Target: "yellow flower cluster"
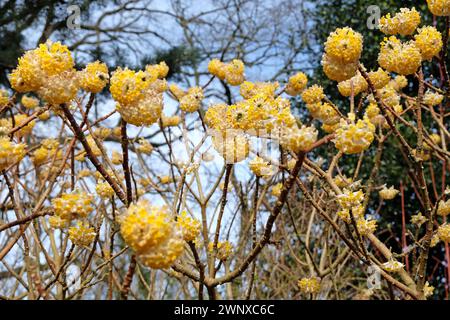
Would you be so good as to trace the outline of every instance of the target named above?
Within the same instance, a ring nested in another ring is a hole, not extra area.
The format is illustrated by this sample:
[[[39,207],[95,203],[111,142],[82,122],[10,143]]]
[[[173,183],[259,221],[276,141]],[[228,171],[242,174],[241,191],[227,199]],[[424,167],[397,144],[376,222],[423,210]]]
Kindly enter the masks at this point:
[[[225,261],[231,256],[233,249],[233,247],[231,243],[227,240],[225,241],[218,241],[217,246],[216,256],[219,260],[224,261]],[[210,253],[214,253],[214,245],[211,241],[208,245],[208,250]]]
[[[337,212],[337,216],[343,220],[345,222],[349,224],[352,222],[352,215],[356,222],[364,218],[364,210],[362,205],[358,204],[352,208],[342,208]]]
[[[276,197],[279,197],[281,193],[283,186],[282,182],[278,183],[272,187],[272,189],[271,194]]]
[[[135,72],[127,68],[123,69],[119,67],[112,75],[110,89],[112,96],[118,103],[116,108],[126,122],[138,126],[147,126],[153,124],[160,118],[163,106],[163,99],[162,94],[165,90],[165,80],[156,79],[148,72],[141,71]]]
[[[7,105],[9,101],[9,96],[8,91],[4,90],[5,89],[0,89],[0,107],[3,107]]]
[[[325,53],[322,59],[322,64],[324,72],[328,78],[339,82],[344,81],[354,76],[357,70],[363,47],[363,36],[348,27],[335,29],[337,30],[330,34],[325,44]]]
[[[138,146],[136,148],[138,151],[144,154],[151,154],[152,150],[153,152],[153,147],[151,143],[147,140],[143,138],[142,138],[137,142],[139,142]]]
[[[450,200],[444,201],[445,200],[440,200],[438,205],[437,214],[444,217],[450,214]]]
[[[125,241],[138,255],[140,259],[146,266],[157,269],[169,268],[182,253],[184,249],[181,232],[178,226],[170,214],[170,211],[165,207],[160,207],[152,206],[147,200],[141,200],[135,204],[131,204],[126,213],[122,218],[120,222],[120,227],[121,233]]]
[[[420,211],[418,214],[411,216],[411,223],[417,225],[419,227],[428,220],[425,216],[424,217]]]
[[[183,239],[188,242],[193,241],[196,239],[200,232],[200,227],[201,225],[199,221],[189,216],[186,211],[184,211],[178,216],[177,220],[177,223],[182,231]]]
[[[35,151],[33,154],[33,163],[38,166],[50,160],[50,161],[56,156],[55,160],[58,160],[58,158],[61,158],[62,154],[61,150],[58,149],[59,145],[58,141],[54,139],[45,139],[41,142],[41,146],[37,149]]]
[[[25,144],[17,144],[11,141],[6,137],[0,137],[0,172],[6,169],[10,166],[19,162],[22,160],[26,153]]]
[[[89,224],[85,222],[77,221],[76,225],[69,228],[68,232],[69,238],[72,242],[73,244],[86,247],[90,245],[93,241],[95,238],[96,234],[94,228],[89,226]]]
[[[390,72],[394,72],[403,75],[408,75],[413,74],[417,71],[421,64],[422,60],[421,52],[414,41],[402,42],[394,36],[392,36],[386,39],[381,43],[381,47],[378,59],[380,66]]]
[[[317,85],[313,85],[302,92],[301,96],[303,101],[307,104],[313,104],[321,102],[325,97],[324,91],[322,87]]]
[[[226,80],[231,86],[237,86],[243,83],[245,79],[244,74],[245,68],[244,64],[241,60],[237,59],[233,59],[231,62],[227,63],[222,62],[218,59],[214,59],[209,62],[208,67],[208,71],[213,75],[217,77],[222,80]]]
[[[54,42],[48,41],[44,44],[40,44],[38,48],[26,52],[19,60],[18,66],[10,75],[10,81],[12,88],[18,92],[23,92],[36,91],[38,95],[49,103],[55,105],[71,101],[75,96],[79,88],[78,74],[74,68],[74,62],[71,54],[68,48],[59,42]]]
[[[110,199],[114,194],[115,193],[113,188],[106,182],[98,182],[95,188],[96,192],[101,198],[106,199]]]
[[[35,125],[36,121],[34,120],[29,122],[24,126],[14,133],[15,136],[20,138],[30,134],[32,131]],[[6,133],[12,129],[13,129],[13,119],[11,118],[2,118],[4,119],[0,119],[0,125],[1,131],[6,132]],[[14,122],[15,128],[24,124],[28,118],[28,116],[24,114],[18,114],[14,115]]]
[[[334,138],[335,147],[341,151],[346,154],[352,154],[359,153],[367,149],[371,144],[374,139],[375,126],[373,125],[367,117],[365,117],[364,120],[359,120],[355,123],[348,123],[343,118],[341,120],[339,128],[335,131],[336,135],[335,140]]]
[[[275,95],[275,91],[278,87],[279,86],[278,82],[256,82],[244,81],[240,86],[240,92],[241,96],[245,99],[249,99],[257,95],[270,97]]]
[[[180,100],[180,109],[186,112],[190,113],[194,112],[198,110],[204,97],[202,88],[200,87],[191,87],[187,92]]]
[[[379,191],[380,198],[384,200],[392,200],[399,192],[399,190],[395,189],[392,185],[390,188],[386,188],[386,186],[384,186],[382,190]]]
[[[101,63],[100,61],[96,61],[88,64],[85,69],[81,71],[79,76],[81,88],[88,92],[97,93],[103,90],[103,89],[107,84],[109,80],[108,68],[105,63]]]
[[[33,109],[39,106],[39,100],[36,98],[25,95],[23,95],[21,99],[21,103],[25,108],[29,109]]]
[[[293,76],[289,78],[288,83],[286,86],[285,91],[288,95],[295,96],[301,93],[306,87],[308,80],[306,75],[303,72],[299,72]]]
[[[361,218],[356,221],[358,231],[362,236],[366,236],[371,233],[372,233],[376,230],[377,226],[377,221],[375,220],[373,220]]]
[[[355,76],[350,79],[343,81],[338,84],[338,89],[341,95],[345,97],[348,97],[352,95],[355,96],[367,90],[368,88],[368,84],[367,82],[362,75],[358,72]]]
[[[256,176],[261,177],[271,177],[274,173],[269,163],[267,162],[262,158],[258,156],[257,156],[249,162],[249,167],[250,169]]]
[[[428,7],[429,9],[434,15],[439,16],[450,16],[450,0],[427,0]]]
[[[83,218],[85,217],[94,210],[92,204],[94,197],[84,192],[75,192],[71,193],[66,193],[59,197],[52,200],[52,203],[56,217],[69,222],[76,218]]]
[[[428,106],[433,107],[438,105],[441,104],[444,98],[444,96],[438,93],[427,90],[423,98],[423,103],[427,105]]]
[[[419,12],[414,8],[411,9],[407,8],[401,8],[400,12],[396,13],[394,17],[388,14],[380,19],[379,25],[382,32],[388,35],[395,35],[399,34],[405,36],[413,34],[416,29],[421,21],[421,17]]]
[[[433,57],[438,56],[443,46],[442,34],[434,27],[430,26],[426,26],[419,29],[415,37],[415,44],[420,50],[423,60],[431,60]]]
[[[319,292],[320,288],[320,280],[316,277],[312,277],[308,278],[303,278],[299,280],[297,284],[299,288],[302,293],[309,293],[311,294]]]
[[[398,261],[392,259],[382,264],[383,269],[389,272],[397,272],[401,270],[404,266],[403,264]]]
[[[351,209],[351,208],[359,206],[362,201],[363,201],[364,197],[364,193],[360,190],[356,191],[352,191],[348,189],[344,189],[342,194],[338,195],[337,194],[337,199],[340,206],[345,209]]]
[[[314,127],[308,127],[303,125],[301,128],[295,126],[290,128],[283,128],[280,139],[280,144],[285,148],[295,153],[302,151],[306,151],[310,149],[317,140],[318,132]]]
[[[449,243],[450,241],[450,224],[444,224],[438,227],[437,234],[440,240],[444,242]]]
[[[376,71],[372,71],[368,73],[369,78],[375,89],[380,89],[388,85],[391,79],[389,73],[384,70],[380,68]]]

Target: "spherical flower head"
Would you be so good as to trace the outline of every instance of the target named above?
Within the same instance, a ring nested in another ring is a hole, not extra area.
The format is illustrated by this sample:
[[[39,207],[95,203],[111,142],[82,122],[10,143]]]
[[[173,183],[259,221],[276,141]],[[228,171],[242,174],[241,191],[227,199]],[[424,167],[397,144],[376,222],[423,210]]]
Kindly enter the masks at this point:
[[[177,234],[173,233],[172,237],[168,238],[163,242],[154,250],[150,250],[140,255],[139,254],[139,258],[145,266],[155,269],[165,269],[170,267],[180,257],[184,250],[184,244],[179,231]]]
[[[276,184],[272,187],[271,193],[273,196],[278,197],[280,196],[283,186],[283,185],[281,182]]]
[[[244,160],[248,157],[249,151],[249,142],[247,138],[242,134],[237,134],[230,132],[223,135],[219,133],[212,137],[212,141],[214,149],[222,156],[227,164],[236,163]]]
[[[364,194],[362,190],[354,191],[352,191],[348,189],[344,189],[342,194],[338,195],[337,196],[337,200],[340,206],[345,209],[349,209],[360,206],[360,205],[364,198]]]
[[[272,176],[273,172],[273,171],[269,163],[267,162],[262,158],[258,156],[257,156],[249,162],[249,167],[252,172],[257,176],[259,177],[263,177]]]
[[[350,63],[343,63],[338,60],[332,58],[325,53],[322,58],[321,62],[325,75],[331,80],[337,81],[339,82],[347,80],[354,76],[357,72],[359,64],[359,61],[354,62]]]
[[[401,8],[400,12],[396,13],[394,17],[389,14],[385,16],[380,19],[380,30],[384,33],[388,35],[394,35],[399,34],[405,36],[413,34],[416,29],[421,21],[421,17],[419,12],[414,8],[411,9],[407,8]]]
[[[165,61],[163,61],[158,64],[151,65],[147,65],[145,69],[146,72],[149,76],[150,81],[156,81],[156,79],[161,79],[166,78],[169,72],[169,68]]]
[[[390,72],[394,72],[403,75],[407,75],[414,74],[420,66],[422,61],[422,56],[420,50],[413,41],[403,43],[394,36],[392,36],[388,39],[386,39],[381,44],[381,48],[378,58],[380,66]]]
[[[336,131],[336,136],[334,140],[336,148],[346,154],[353,154],[360,153],[365,150],[369,148],[374,139],[375,126],[373,125],[367,117],[365,117],[364,120],[358,120],[356,124],[352,123],[348,124],[345,120],[341,119],[340,126]]]
[[[52,200],[52,204],[56,215],[65,220],[71,220],[75,218],[83,218],[85,217],[94,210],[92,204],[93,200],[93,196],[84,192],[75,192],[71,193],[66,193],[59,197]]]
[[[391,78],[390,77],[389,73],[382,69],[383,68],[378,68],[378,70],[376,71],[372,71],[368,73],[369,78],[375,89],[380,89],[386,86],[389,82]]]
[[[37,51],[27,51],[19,60],[17,68],[9,75],[9,79],[12,89],[18,92],[23,92],[34,91],[40,88],[44,79],[46,75],[41,68],[40,64],[40,60],[36,52]]]
[[[133,250],[139,254],[144,254],[154,249],[167,240],[172,236],[174,226],[174,222],[167,208],[163,207],[152,206],[147,200],[141,200],[135,204],[131,204],[126,213],[122,218],[120,222],[120,227],[121,233],[125,241]]]
[[[437,234],[440,240],[447,243],[450,242],[450,224],[444,224],[438,227]]]
[[[301,292],[304,293],[311,294],[319,292],[320,288],[320,279],[316,277],[311,277],[309,278],[303,278],[299,280],[297,284]]]
[[[427,0],[428,7],[429,9],[433,14],[433,15],[440,16],[450,16],[450,0]]]
[[[306,87],[307,85],[308,80],[306,75],[302,72],[299,72],[293,76],[289,78],[285,91],[288,95],[295,96],[302,92]]]
[[[228,121],[224,121],[224,119],[227,119],[227,115],[228,107],[226,104],[216,104],[209,107],[205,114],[204,120],[208,127],[210,127],[210,128],[221,132],[228,128],[232,126],[232,124]]]
[[[345,97],[348,97],[352,95],[355,96],[367,90],[368,88],[368,84],[364,77],[358,72],[355,76],[348,80],[339,83],[338,85],[338,89],[341,95]]]
[[[392,88],[396,91],[399,92],[408,85],[408,81],[406,77],[402,75],[397,75],[396,77],[389,82],[388,86]]]
[[[160,176],[159,179],[162,185],[163,184],[168,184],[173,182],[174,181],[172,177],[169,175],[163,175],[165,176]]]
[[[326,102],[318,104],[318,109],[314,117],[319,119],[325,124],[330,125],[334,125],[340,122],[340,116],[336,109],[330,104]]]
[[[3,107],[7,105],[9,101],[9,95],[8,91],[4,90],[5,89],[0,89],[0,107]]]
[[[73,70],[69,70],[62,73],[51,76],[46,78],[44,82],[37,92],[40,98],[41,98],[50,104],[56,106],[64,103],[68,103],[74,99],[78,91],[79,87],[79,81],[77,72]]]
[[[19,162],[22,160],[26,153],[26,144],[17,144],[11,141],[6,137],[0,137],[0,172],[6,169],[10,166]]]
[[[174,127],[178,126],[181,122],[181,118],[180,117],[176,115],[172,116],[168,116],[162,115],[161,118],[162,127],[164,128],[169,127]]]
[[[444,98],[444,96],[438,93],[428,90],[423,97],[423,103],[430,107],[433,107],[438,105],[441,104]]]
[[[158,92],[151,88],[149,88],[142,92],[141,93],[140,99],[131,104],[117,104],[116,109],[121,115],[124,120],[128,123],[132,124],[136,126],[149,126],[157,122],[161,115],[163,107],[163,100],[162,93]]]
[[[411,223],[419,227],[428,220],[425,216],[424,217],[420,211],[418,214],[411,216]]]
[[[144,154],[151,154],[153,150],[153,147],[151,143],[147,140],[143,138],[139,139],[139,144],[136,148],[138,151]]]
[[[123,162],[123,158],[121,153],[117,151],[113,151],[111,157],[111,162],[115,165],[121,165]]]
[[[25,108],[29,109],[33,109],[39,106],[39,99],[25,95],[23,95],[21,99],[21,103]]]
[[[103,199],[111,199],[112,197],[115,193],[112,187],[106,182],[100,182],[99,184],[98,182],[95,188],[97,194]]]
[[[278,82],[266,82],[268,83],[262,82],[255,82],[255,83],[248,81],[244,81],[240,86],[240,93],[242,97],[246,99],[250,99],[256,95],[263,96],[267,97],[268,99],[274,97],[275,93],[276,90],[279,86]]]
[[[77,221],[76,225],[72,227],[70,227],[68,231],[69,237],[69,238],[74,245],[85,247],[89,246],[94,240],[96,235],[96,233],[93,227],[90,227],[88,223],[86,222]]]
[[[100,61],[96,61],[88,64],[85,69],[81,71],[79,76],[81,88],[88,92],[95,93],[101,92],[107,84],[109,80],[108,68],[105,63],[101,63]]]
[[[44,44],[40,44],[39,47],[35,49],[37,57],[38,57],[41,69],[43,70],[46,76],[52,76],[60,74],[66,71],[71,71],[74,66],[74,62],[70,51],[67,46],[63,45],[59,42],[52,42],[49,40]]]
[[[95,129],[93,133],[93,134],[97,139],[102,140],[106,139],[107,138],[112,134],[112,130],[109,128],[101,126],[100,126],[96,128]]]
[[[362,219],[358,219],[356,223],[357,225],[358,232],[359,232],[361,236],[366,236],[375,231],[377,227],[377,222],[376,220],[372,220],[361,218]]]
[[[141,71],[136,72],[127,68],[123,69],[119,67],[113,73],[111,78],[111,82],[110,89],[113,99],[121,105],[125,107],[130,105],[135,104],[144,97],[145,91],[149,86],[151,82],[148,76],[145,72]]]
[[[221,80],[223,80],[225,79],[226,71],[226,64],[221,61],[217,59],[212,59],[208,64],[208,72],[215,76]]]
[[[450,200],[444,201],[445,200],[440,200],[438,204],[437,214],[444,217],[450,214]]]
[[[337,28],[334,32],[330,34],[325,44],[325,51],[329,57],[338,62],[347,64],[348,63],[353,63],[360,59],[363,47],[363,39],[362,35],[352,29],[348,27],[343,28]]]
[[[317,140],[318,135],[318,131],[313,127],[308,127],[303,125],[301,128],[296,127],[288,128],[283,129],[281,135],[280,144],[285,148],[292,151],[292,152],[297,153],[301,151],[306,151],[310,149]]]
[[[384,200],[391,200],[400,192],[392,186],[388,188],[385,185],[382,190],[379,191],[380,198]]]
[[[244,72],[245,68],[244,64],[241,60],[237,59],[235,59],[227,64],[226,63],[225,72],[225,80],[232,86],[237,86],[243,83],[245,79],[244,76]]]
[[[325,98],[325,93],[324,95],[323,87],[317,85],[313,85],[302,92],[301,96],[303,101],[307,104],[312,104],[320,102]]]
[[[63,219],[59,216],[53,216],[49,217],[49,223],[51,228],[58,229],[63,229],[67,228],[70,224],[70,222],[69,220]]]
[[[397,272],[403,269],[404,265],[398,261],[392,259],[382,264],[382,268],[387,271],[390,272]]]
[[[358,205],[350,209],[342,209],[337,212],[337,215],[345,222],[349,224],[352,223],[352,216],[357,221],[365,216],[364,215],[364,208],[362,205]]]
[[[177,223],[182,231],[183,239],[188,242],[193,240],[196,239],[200,232],[200,225],[201,227],[200,221],[189,216],[186,211],[184,211],[178,216]]]
[[[434,57],[437,57],[441,51],[443,46],[442,34],[434,27],[430,26],[419,28],[417,33],[414,38],[415,38],[415,45],[419,48],[422,55],[422,60],[430,60]]]
[[[231,255],[233,251],[233,247],[231,243],[227,240],[225,241],[218,241],[217,246],[216,256],[219,260],[224,261],[226,261]],[[208,245],[208,250],[210,253],[214,253],[214,244],[215,243],[211,242]]]
[[[203,91],[201,87],[193,87],[188,90],[188,91],[186,95],[181,98],[180,103],[180,109],[186,112],[190,113],[194,112],[198,110],[204,97]]]

